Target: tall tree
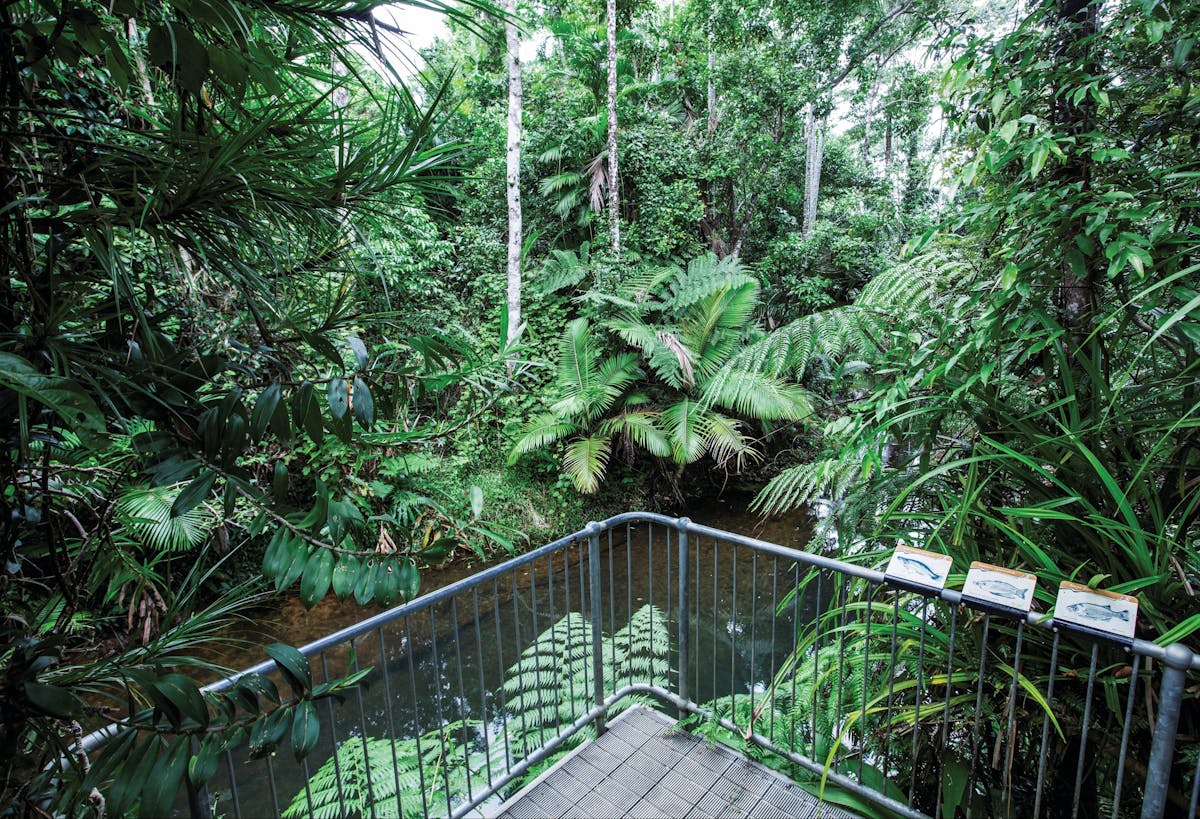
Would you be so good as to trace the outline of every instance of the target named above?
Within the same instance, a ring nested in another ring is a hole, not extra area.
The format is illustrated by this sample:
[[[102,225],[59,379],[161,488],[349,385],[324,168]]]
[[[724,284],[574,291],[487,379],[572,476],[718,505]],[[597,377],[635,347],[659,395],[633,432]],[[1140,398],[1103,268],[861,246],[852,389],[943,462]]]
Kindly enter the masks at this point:
[[[608,202],[611,252],[618,257],[620,253],[620,229],[617,124],[617,33],[616,0],[607,0],[606,12],[607,34],[607,100],[608,118],[607,141],[608,171]]]
[[[507,269],[507,344],[511,346],[519,335],[521,322],[522,215],[520,189],[520,153],[522,133],[522,81],[520,55],[520,37],[515,18],[515,0],[505,0],[504,9],[506,13],[505,25],[507,60],[508,92],[506,159],[506,186],[508,222]]]

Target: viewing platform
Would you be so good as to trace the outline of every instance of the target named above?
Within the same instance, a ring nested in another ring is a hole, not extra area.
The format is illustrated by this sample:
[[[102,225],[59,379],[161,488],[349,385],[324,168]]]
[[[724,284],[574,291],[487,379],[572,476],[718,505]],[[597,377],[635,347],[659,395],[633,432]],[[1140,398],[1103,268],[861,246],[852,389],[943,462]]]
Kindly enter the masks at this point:
[[[675,721],[656,711],[637,706],[617,717],[602,737],[570,753],[497,809],[500,819],[682,819],[686,817],[747,817],[757,819],[858,819],[855,815],[825,803],[760,762],[753,761],[722,744],[711,743],[679,729]]]

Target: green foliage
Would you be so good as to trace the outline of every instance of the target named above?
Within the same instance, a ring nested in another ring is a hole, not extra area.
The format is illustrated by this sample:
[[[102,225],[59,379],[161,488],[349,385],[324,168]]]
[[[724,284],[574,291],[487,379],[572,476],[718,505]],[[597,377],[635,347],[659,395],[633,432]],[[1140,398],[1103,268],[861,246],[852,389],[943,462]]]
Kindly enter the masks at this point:
[[[337,751],[315,772],[282,813],[283,818],[303,817],[356,819],[369,816],[394,819],[417,812],[430,817],[446,816],[447,793],[452,804],[458,802],[467,789],[468,776],[473,772],[457,746],[444,744],[444,738],[459,737],[463,731],[474,733],[480,727],[476,723],[454,722],[417,738],[402,740],[361,737],[352,737],[343,741]]]
[[[351,737],[313,774],[284,811],[283,817],[310,816],[347,819],[369,816],[395,817],[417,811],[429,816],[443,816],[466,801],[469,776],[490,765],[499,770],[515,765],[593,707],[591,622],[578,612],[570,612],[541,632],[506,672],[501,703],[505,703],[504,728],[492,734],[477,722],[454,721],[413,739]],[[637,610],[620,630],[602,637],[605,691],[610,694],[630,680],[667,687],[671,677],[669,632],[664,613],[648,604]],[[591,726],[575,735],[543,767],[595,734]],[[637,696],[624,698],[609,712],[614,715],[647,699]],[[519,789],[525,780],[537,776],[538,768],[508,786],[509,794]]]
[[[597,284],[579,297],[607,317],[594,324],[585,317],[569,323],[560,344],[556,390],[547,411],[527,423],[513,449],[512,459],[567,439],[562,468],[582,493],[598,490],[616,441],[626,449],[638,448],[683,467],[708,455],[722,467],[738,469],[758,456],[742,421],[718,411],[717,406],[759,421],[792,421],[811,412],[807,393],[768,374],[735,366],[754,330],[752,318],[758,305],[759,284],[734,260],[708,256],[692,261],[687,267],[644,268],[623,279],[612,292]],[[618,351],[602,358],[601,344],[615,344]],[[597,336],[596,325],[608,332],[608,339]]]

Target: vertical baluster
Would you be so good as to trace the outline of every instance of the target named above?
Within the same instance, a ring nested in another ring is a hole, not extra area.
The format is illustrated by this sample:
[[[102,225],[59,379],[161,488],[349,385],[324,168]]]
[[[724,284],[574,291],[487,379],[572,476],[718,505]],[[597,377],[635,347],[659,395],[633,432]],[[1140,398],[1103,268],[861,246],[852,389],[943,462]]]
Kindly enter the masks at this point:
[[[895,681],[897,671],[896,667],[898,643],[898,626],[900,618],[900,592],[896,591],[893,596],[894,600],[892,614],[891,642],[888,666],[888,695],[884,728],[884,740],[885,744],[883,757],[882,776],[886,779],[890,778],[890,763],[892,721]]]
[[[512,596],[512,608],[514,640],[515,665],[520,666],[523,656],[520,628],[520,619],[518,589],[515,571],[510,573]],[[521,761],[530,753],[528,745],[531,733],[528,723],[528,710],[526,703],[525,685],[521,684],[518,688],[518,707],[520,711],[520,722],[521,742],[520,747]]]
[[[822,630],[824,615],[823,588],[823,574],[818,571],[814,625],[813,660],[813,669],[810,681],[811,691],[811,758],[816,759],[817,755],[817,736],[819,731],[818,718],[819,696],[819,681],[821,677],[821,671],[819,666],[823,635]]]
[[[1087,742],[1090,728],[1091,710],[1098,662],[1099,644],[1095,642],[1092,647],[1086,692],[1084,712],[1081,727],[1079,754],[1072,804],[1071,819],[1078,819],[1083,775],[1085,766]]]
[[[838,691],[835,710],[836,718],[835,732],[840,734],[845,732],[845,673],[846,663],[845,659],[849,588],[848,579],[844,578],[840,587],[839,593],[841,601],[838,623]],[[843,743],[838,742],[835,746],[838,750],[842,749]]]
[[[800,592],[800,569],[798,563],[793,565],[793,587],[792,594],[793,626],[792,630],[793,646],[791,653],[792,672],[791,677],[791,695],[789,703],[789,710],[791,714],[790,725],[790,739],[789,748],[792,753],[796,753],[797,745],[797,722],[795,715],[798,707],[797,694],[797,681],[801,664],[799,653],[800,631],[801,627],[799,614]]]
[[[976,760],[981,727],[983,694],[987,655],[987,651],[991,616],[985,613],[983,624],[978,672],[976,677],[977,681],[975,712],[971,738],[969,775],[966,786],[968,793],[973,792],[975,780]],[[969,801],[965,812],[967,819],[971,819],[972,809]]]
[[[679,574],[678,583],[678,659],[677,692],[682,700],[689,701],[690,697],[687,672],[690,659],[689,632],[689,582],[688,571],[689,549],[689,534],[686,528],[688,522],[685,517],[679,521],[679,528],[677,537]],[[668,555],[668,566],[671,561]]]
[[[483,735],[488,787],[493,785],[492,756],[491,721],[488,715],[487,699],[488,693],[484,679],[482,642],[478,585],[472,588],[472,603],[474,630],[476,645],[476,652],[481,711],[481,723],[483,727]]]
[[[920,719],[924,680],[923,674],[926,639],[926,626],[929,601],[928,597],[922,597],[919,649],[917,668],[917,676],[914,703],[913,734],[913,750],[910,764],[912,768],[910,786],[907,803],[911,807],[914,794],[916,790],[916,776],[919,760]]]
[[[1142,811],[1142,819],[1159,819],[1163,814],[1169,786],[1170,773],[1174,760],[1175,744],[1182,699],[1187,683],[1187,672],[1197,656],[1183,644],[1173,643],[1165,648],[1163,676],[1159,691],[1159,707],[1156,719],[1150,755],[1147,765],[1147,786]]]
[[[543,687],[541,673],[541,663],[539,660],[535,665],[535,675],[537,690],[537,702],[538,712],[537,723],[539,747],[544,747],[546,743],[545,734],[545,721],[546,705],[543,700]],[[539,621],[536,585],[536,561],[531,561],[529,565],[529,572],[532,626],[531,633],[536,641],[542,630]]]
[[[940,762],[937,783],[944,781],[946,749],[949,741],[949,721],[951,705],[952,687],[958,608],[954,606],[951,610],[951,619],[948,648],[948,657],[946,677],[946,688],[942,723],[939,740],[940,752]],[[942,787],[936,787],[936,796],[935,819],[940,819],[942,807]]]
[[[665,598],[666,602],[664,610],[666,620],[663,624],[664,629],[669,635],[670,631],[672,608],[674,601],[672,594],[672,577],[677,565],[672,560],[671,536],[673,531],[667,527],[664,534],[666,555],[664,564],[665,568],[666,580]],[[664,687],[669,688],[671,684],[670,661],[672,651],[668,644],[666,656],[667,660],[667,667],[662,678]],[[677,613],[674,622],[679,622]],[[654,675],[652,666],[652,679]]]
[[[435,707],[437,719],[437,730],[440,755],[439,764],[445,789],[445,800],[448,816],[453,814],[451,787],[449,779],[449,770],[450,757],[446,747],[446,723],[442,701],[441,681],[442,677],[442,668],[438,644],[435,610],[431,605],[429,612],[432,657],[434,669],[433,681],[435,692]]]
[[[1053,636],[1046,695],[1046,711],[1044,715],[1035,792],[1035,803],[1033,819],[1037,819],[1041,814],[1041,807],[1049,745],[1050,724],[1055,682],[1057,675],[1057,657],[1059,648],[1060,636],[1056,630]]]
[[[224,754],[226,768],[230,785],[230,792],[235,819],[242,819],[242,814],[235,770],[231,751],[226,750]]]
[[[1005,740],[1008,746],[1005,769],[1002,773],[1002,782],[1004,789],[1006,802],[1011,810],[1012,788],[1011,775],[1016,747],[1015,724],[1015,717],[1016,703],[1019,682],[1025,623],[1019,620],[1013,662],[1013,672],[1009,694],[1009,702]]]
[[[873,603],[877,587],[872,583],[868,588],[863,645],[863,660],[862,707],[860,725],[860,745],[858,753],[857,776],[860,785],[863,781],[863,767],[868,735],[868,692],[870,688],[871,667],[870,648],[872,637]]]
[[[498,578],[493,578],[492,584],[493,590],[493,616],[499,673],[498,679],[502,681],[506,678],[506,665],[504,660],[502,616],[499,598],[498,583]],[[499,697],[499,712],[501,716],[501,731],[505,749],[505,767],[506,773],[511,773],[513,758],[508,720],[507,696],[502,682],[497,688],[497,693]],[[429,812],[426,807],[425,814]]]
[[[274,816],[280,816],[282,812],[280,806],[273,763],[273,755],[269,755],[265,758],[268,770],[268,779],[271,802]]]
[[[363,686],[357,685],[355,690],[359,713],[360,727],[360,735],[362,739],[364,757],[367,761],[368,770],[370,767],[368,748],[368,728],[365,711],[365,704],[363,696]],[[368,799],[370,804],[372,819],[376,816],[375,799],[372,786],[372,777],[368,774],[366,781]],[[360,671],[355,642],[352,638],[348,643],[350,656],[353,658],[352,669],[354,673]]]
[[[608,679],[611,679],[613,691],[619,684],[619,670],[616,664],[617,656],[615,640],[617,631],[616,618],[614,570],[613,543],[612,530],[608,529],[606,534],[607,544],[607,549],[609,605],[608,633],[610,650],[609,659],[612,666],[607,672],[608,677],[602,680],[605,684],[605,690],[608,691],[607,687]]]
[[[647,682],[651,684],[655,684],[654,665],[655,648],[653,639],[654,629],[654,553],[653,523],[647,526],[648,544],[648,563],[649,585],[647,599],[649,606],[648,613],[649,617],[650,649],[648,660],[649,664],[649,678]],[[632,583],[632,573],[629,578],[630,588]],[[626,543],[631,543],[628,538]]]
[[[632,587],[633,577],[631,560],[632,556],[632,544],[629,535],[629,528],[627,525],[625,546],[626,552],[626,579],[625,586],[627,594],[626,609],[627,639],[627,647],[626,662],[628,669],[628,685],[634,685],[633,637],[633,628],[628,626],[632,620]],[[620,685],[614,672],[614,690]]]
[[[558,620],[556,614],[554,599],[554,568],[553,564],[554,554],[546,556],[547,568],[547,586],[548,628],[556,629],[555,638],[553,643],[555,654],[559,661],[553,666],[552,681],[554,689],[555,726],[555,738],[561,737],[563,720],[562,686],[563,674],[569,675],[569,668],[565,668],[562,662],[565,646],[559,644],[557,629]],[[565,620],[563,625],[570,625]]]
[[[566,632],[566,654],[568,661],[566,672],[570,710],[569,715],[571,722],[579,716],[575,707],[579,700],[576,695],[574,666],[575,658],[573,643],[573,636],[572,617],[573,611],[571,598],[570,569],[569,559],[571,546],[569,545],[563,549],[563,580],[565,621],[567,625]]]
[[[419,701],[416,686],[415,646],[413,642],[410,618],[407,614],[404,618],[405,644],[407,651],[410,686],[410,693],[414,707],[414,715],[416,754],[418,767],[418,779],[420,786],[423,816],[429,816],[428,793],[424,768],[424,754],[421,741],[421,737],[423,725],[419,718],[419,714],[415,713]]]
[[[751,623],[749,677],[749,713],[748,730],[753,731],[755,710],[755,689],[757,684],[756,655],[756,645],[757,601],[758,591],[757,582],[758,570],[757,566],[758,560],[758,550],[752,550],[751,612]]]
[[[376,632],[379,642],[380,660],[384,685],[385,701],[385,713],[388,725],[388,736],[391,741],[391,752],[393,764],[393,773],[398,813],[403,816],[404,808],[400,798],[399,765],[396,751],[395,742],[398,738],[393,713],[390,679],[390,665],[387,655],[383,630],[381,626]],[[333,720],[331,708],[331,725]],[[339,775],[339,792],[340,790],[340,773]]]
[[[599,537],[600,526],[596,523],[590,523],[588,527],[590,596],[593,679],[593,705],[597,708],[602,707],[605,702],[602,636],[601,630],[602,620],[602,608],[600,584],[601,580]],[[596,721],[597,735],[602,735],[606,730],[604,713],[600,713]],[[609,551],[610,563],[610,581],[611,579],[611,547]]]
[[[768,738],[773,746],[774,740],[775,714],[777,710],[775,706],[775,687],[777,667],[776,659],[777,655],[776,642],[778,614],[778,559],[777,555],[772,555],[772,567],[771,572],[772,586],[770,656],[769,692],[771,699],[769,706],[770,710]]]
[[[1118,759],[1118,767],[1114,791],[1112,819],[1118,819],[1120,812],[1120,805],[1124,773],[1133,718],[1134,699],[1136,693],[1140,662],[1140,655],[1134,654],[1129,678],[1130,682],[1130,688],[1127,698],[1121,744]]]
[[[718,637],[719,604],[718,587],[718,579],[719,567],[718,562],[719,542],[716,538],[712,540],[713,568],[713,581],[712,644],[712,699],[716,699],[720,695],[717,686],[717,675],[718,663],[717,658],[719,642]]]
[[[736,646],[738,626],[737,589],[737,555],[738,549],[736,545],[731,543],[729,547],[732,564],[732,598],[731,607],[732,611],[729,628],[730,634],[730,684],[731,706],[730,712],[734,722],[736,722],[736,704],[737,682],[736,668],[737,660]]]
[[[336,727],[337,723],[333,706],[333,697],[326,697],[325,700],[330,728],[330,734],[331,746],[334,752],[333,757],[338,797],[338,803],[342,813],[346,814],[347,810],[342,785],[342,775],[337,752],[338,746]],[[328,682],[330,678],[326,654],[322,651],[320,655],[320,663],[324,682]],[[310,798],[310,813],[311,811],[311,796]]]
[[[459,695],[457,713],[460,724],[460,731],[462,739],[462,751],[467,780],[467,795],[468,801],[473,801],[473,787],[469,754],[471,742],[467,726],[467,719],[469,712],[463,677],[463,665],[461,647],[461,640],[456,596],[451,597],[451,630],[454,640],[457,679]]]

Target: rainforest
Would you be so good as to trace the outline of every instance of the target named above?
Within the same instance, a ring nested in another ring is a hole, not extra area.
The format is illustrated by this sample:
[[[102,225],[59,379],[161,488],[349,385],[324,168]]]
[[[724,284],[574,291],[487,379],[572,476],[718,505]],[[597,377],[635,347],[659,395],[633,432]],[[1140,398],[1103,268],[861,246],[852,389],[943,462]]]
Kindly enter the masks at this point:
[[[1035,610],[1048,610],[1062,581],[1137,598],[1136,639],[1159,645],[1200,643],[1200,11],[1196,0],[554,0],[401,0],[6,0],[0,25],[0,725],[0,816],[166,815],[187,784],[211,779],[219,756],[242,744],[305,755],[317,744],[316,703],[352,696],[372,659],[316,681],[289,640],[265,646],[290,685],[212,695],[199,686],[228,671],[212,654],[236,623],[336,598],[369,614],[418,598],[435,568],[475,571],[623,511],[682,513],[721,501],[752,523],[804,516],[802,549],[878,569],[899,543],[951,556],[958,585],[976,560],[1037,575]],[[1181,712],[1179,770],[1196,770],[1200,708],[1194,674]],[[645,649],[659,658],[650,604],[614,632]],[[84,749],[83,735],[114,722],[120,738],[102,755]],[[1196,811],[1191,780],[1176,772],[1173,809]],[[1125,701],[1112,686],[1106,712],[1119,721]]]

